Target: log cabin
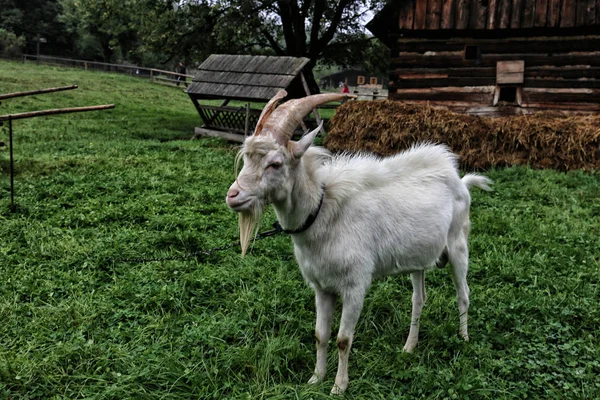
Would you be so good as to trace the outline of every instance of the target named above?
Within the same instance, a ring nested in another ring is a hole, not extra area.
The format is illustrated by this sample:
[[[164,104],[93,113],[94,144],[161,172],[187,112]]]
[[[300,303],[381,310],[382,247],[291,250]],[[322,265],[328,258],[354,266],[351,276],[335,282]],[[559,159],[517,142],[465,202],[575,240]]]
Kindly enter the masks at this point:
[[[392,0],[368,23],[367,28],[390,48],[392,56],[389,78],[389,98],[410,103],[428,103],[433,106],[471,114],[494,116],[531,113],[542,110],[558,110],[577,113],[600,113],[600,0]]]

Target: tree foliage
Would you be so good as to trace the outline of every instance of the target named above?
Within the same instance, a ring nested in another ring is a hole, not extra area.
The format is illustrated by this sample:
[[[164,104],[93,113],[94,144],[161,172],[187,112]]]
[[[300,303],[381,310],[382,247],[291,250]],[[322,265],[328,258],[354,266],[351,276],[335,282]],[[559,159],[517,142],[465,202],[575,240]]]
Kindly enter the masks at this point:
[[[377,57],[377,51],[383,50],[373,38],[366,35],[363,28],[367,16],[382,6],[383,0],[340,0],[335,2],[324,0],[269,0],[265,1],[249,0],[221,0],[217,4],[224,12],[222,20],[227,22],[229,27],[245,30],[246,41],[239,41],[247,49],[258,48],[263,49],[270,48],[274,54],[309,58],[309,67],[314,67],[318,61],[331,65],[372,67],[365,59],[366,54]],[[312,76],[307,77],[314,91],[317,87]]]
[[[200,62],[212,53],[282,55],[309,58],[309,68],[316,66],[318,62],[326,65],[357,66],[377,72],[388,64],[385,50],[374,38],[367,35],[363,27],[371,13],[382,6],[383,0],[340,0],[336,1],[318,0],[0,0],[0,27],[27,41],[30,51],[35,51],[35,38],[42,36],[48,39],[42,50],[47,54],[67,54],[81,58],[117,62],[128,61],[143,65],[166,66],[173,65],[182,60],[187,63]],[[308,75],[309,84],[317,89],[313,77]]]

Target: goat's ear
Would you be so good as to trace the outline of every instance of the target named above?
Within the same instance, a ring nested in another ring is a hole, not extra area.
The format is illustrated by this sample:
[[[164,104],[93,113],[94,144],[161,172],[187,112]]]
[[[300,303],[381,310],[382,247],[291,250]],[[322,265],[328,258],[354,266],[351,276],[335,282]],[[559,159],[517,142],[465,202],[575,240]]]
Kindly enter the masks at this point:
[[[302,138],[298,141],[292,143],[291,149],[293,156],[298,159],[302,157],[303,155],[308,149],[312,144],[318,132],[322,129],[323,121],[321,121],[318,127],[312,131],[308,133]]]

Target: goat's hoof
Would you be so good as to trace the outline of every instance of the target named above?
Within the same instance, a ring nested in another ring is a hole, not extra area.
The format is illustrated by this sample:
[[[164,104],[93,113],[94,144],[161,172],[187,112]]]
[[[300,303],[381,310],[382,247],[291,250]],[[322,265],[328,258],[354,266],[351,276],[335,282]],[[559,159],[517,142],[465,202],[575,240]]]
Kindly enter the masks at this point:
[[[403,352],[408,353],[412,353],[416,347],[416,344],[408,344],[407,342],[403,348]]]
[[[308,384],[312,385],[320,383],[323,379],[324,378],[321,378],[315,374],[313,374],[313,376],[309,379]]]
[[[343,395],[345,391],[345,388],[343,389],[339,386],[337,384],[333,386],[330,393],[331,395],[335,395],[340,396],[338,395]]]

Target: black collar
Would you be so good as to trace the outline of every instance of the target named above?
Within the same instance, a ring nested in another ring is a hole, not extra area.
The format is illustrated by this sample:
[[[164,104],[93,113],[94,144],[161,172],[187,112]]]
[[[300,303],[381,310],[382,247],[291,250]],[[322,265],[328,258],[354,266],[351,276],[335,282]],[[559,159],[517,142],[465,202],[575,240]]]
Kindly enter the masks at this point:
[[[310,228],[316,219],[319,213],[322,206],[325,194],[325,186],[322,186],[322,192],[319,204],[317,208],[310,214],[304,224],[298,228],[293,230],[289,230],[285,229],[277,222],[275,224],[276,229],[280,229],[283,232],[287,234],[296,234],[301,233],[305,231]]]

